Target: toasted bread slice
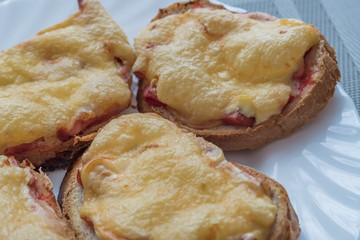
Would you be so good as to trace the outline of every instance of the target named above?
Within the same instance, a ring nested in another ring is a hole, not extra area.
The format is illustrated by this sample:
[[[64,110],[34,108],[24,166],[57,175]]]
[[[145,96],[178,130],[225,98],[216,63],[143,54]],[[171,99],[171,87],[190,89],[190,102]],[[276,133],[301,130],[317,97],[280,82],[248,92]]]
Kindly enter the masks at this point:
[[[81,138],[83,141],[76,141],[80,137],[93,133],[110,120],[116,117],[130,105],[132,95],[129,87],[132,80],[130,69],[135,60],[136,56],[124,33],[97,0],[79,1],[79,11],[60,23],[42,31],[32,38],[2,52],[0,56],[0,119],[0,153],[9,156],[15,156],[18,160],[29,159],[35,167],[43,166],[43,169],[53,169],[66,166],[69,157],[86,146],[89,138]]]
[[[62,183],[58,199],[65,215],[75,232],[78,239],[95,239],[100,238],[125,239],[206,239],[210,236],[214,239],[297,239],[300,233],[298,219],[285,190],[279,183],[254,169],[226,161],[221,149],[155,114],[138,114],[124,115],[112,121],[99,132],[88,149],[69,169]]]
[[[303,56],[303,65],[300,64],[292,77],[296,76],[295,82],[292,79],[291,94],[287,93],[287,97],[283,98],[277,109],[277,113],[271,115],[265,120],[257,124],[254,115],[245,116],[242,114],[225,116],[221,119],[210,124],[206,123],[202,126],[193,124],[178,111],[159,100],[156,95],[156,79],[160,78],[158,73],[153,71],[148,58],[139,54],[134,66],[133,71],[139,79],[139,86],[137,96],[137,107],[140,112],[154,112],[174,122],[178,125],[212,142],[224,150],[230,150],[253,149],[264,145],[276,139],[288,136],[316,117],[327,104],[329,99],[333,96],[336,84],[340,79],[340,73],[338,68],[334,49],[328,43],[322,34],[316,29],[318,40]],[[153,36],[158,36],[157,41],[168,41],[164,36],[153,33],[158,26],[156,21],[172,15],[178,15],[192,9],[205,7],[213,9],[224,9],[223,6],[213,4],[205,0],[195,0],[195,1],[176,3],[164,9],[160,9],[157,15],[149,26],[150,37],[145,51],[151,51],[161,45],[165,45],[172,41],[161,43],[151,43]],[[246,13],[242,15],[251,19],[262,22],[275,22],[277,18],[264,13]],[[182,82],[183,71],[179,70],[178,74],[172,74],[180,77],[175,81],[179,84],[173,86],[174,92],[186,85],[185,78]],[[207,32],[208,37],[217,39],[215,34],[209,34],[210,30],[204,26],[198,32]],[[189,103],[177,95],[177,102],[182,102],[183,110],[187,108]],[[195,72],[197,63],[193,62],[194,66],[190,65],[191,70],[187,77]],[[213,107],[207,106],[197,110],[207,113]],[[146,100],[145,94],[151,87],[150,100]],[[200,112],[194,111],[187,117],[192,118]],[[171,91],[166,99],[171,99]],[[280,31],[280,34],[286,34],[286,31]],[[191,99],[197,98],[196,93]],[[171,88],[166,86],[169,93]],[[163,73],[170,72],[165,69]],[[182,52],[188,53],[183,48]],[[217,106],[217,102],[211,103]],[[135,38],[135,49],[137,47]]]
[[[49,178],[41,172],[34,172],[32,164],[25,160],[22,164],[18,165],[17,161],[12,157],[9,158],[3,155],[0,155],[0,214],[2,222],[0,226],[0,239],[75,239],[74,233],[68,225],[61,212],[60,208],[52,191],[53,186]]]

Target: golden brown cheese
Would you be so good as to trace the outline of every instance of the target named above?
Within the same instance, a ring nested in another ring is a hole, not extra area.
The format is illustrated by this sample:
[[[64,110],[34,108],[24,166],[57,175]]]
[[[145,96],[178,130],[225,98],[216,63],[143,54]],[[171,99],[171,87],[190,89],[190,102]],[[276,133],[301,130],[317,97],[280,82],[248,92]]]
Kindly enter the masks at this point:
[[[263,22],[251,19],[239,14],[234,14],[228,11],[205,8],[196,8],[181,14],[171,15],[153,22],[140,32],[135,39],[135,48],[138,54],[133,70],[143,72],[152,86],[157,84],[157,95],[159,100],[174,109],[191,125],[202,125],[208,122],[220,119],[230,113],[238,110],[247,117],[255,117],[258,125],[273,115],[280,113],[283,107],[287,102],[292,91],[291,77],[297,70],[306,51],[319,41],[319,34],[315,27],[293,19],[281,19],[270,22]]]
[[[29,185],[34,180],[29,168],[21,168],[17,166],[11,165],[7,157],[0,155],[0,217],[1,221],[0,228],[0,239],[6,239],[10,240],[23,239],[56,240],[67,239],[65,229],[67,228],[66,223],[57,217],[53,209],[44,202],[34,199],[31,195]]]
[[[82,158],[81,178],[84,189],[84,200],[83,205],[79,213],[82,218],[88,219],[93,223],[97,236],[101,239],[209,239],[241,239],[246,236],[255,238],[259,240],[266,239],[276,216],[277,208],[266,194],[257,179],[240,170],[225,160],[222,150],[200,138],[177,127],[172,123],[154,114],[138,114],[124,115],[106,125],[96,137],[87,151]]]
[[[101,115],[114,108],[124,109],[130,105],[131,93],[127,84],[119,75],[119,64],[114,57],[121,59],[125,65],[131,66],[136,57],[122,30],[108,14],[97,0],[87,0],[82,3],[82,9],[63,22],[42,31],[38,35],[3,52],[0,57],[0,153],[9,147],[33,141],[41,137],[54,137],[58,128],[71,129],[75,121],[79,118],[86,120]]]

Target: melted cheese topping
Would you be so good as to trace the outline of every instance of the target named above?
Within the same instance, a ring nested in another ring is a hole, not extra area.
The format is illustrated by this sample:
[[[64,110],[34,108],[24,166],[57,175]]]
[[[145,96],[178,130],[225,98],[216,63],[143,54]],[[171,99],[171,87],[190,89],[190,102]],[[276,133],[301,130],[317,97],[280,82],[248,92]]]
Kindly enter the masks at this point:
[[[63,22],[41,32],[31,39],[4,51],[0,56],[0,153],[8,147],[30,142],[42,137],[49,137],[56,136],[56,131],[61,127],[71,129],[75,121],[80,118],[86,120],[101,115],[114,108],[125,109],[130,103],[131,93],[127,84],[119,75],[119,65],[113,56],[122,59],[124,65],[132,65],[136,56],[119,26],[110,17],[97,0],[85,0],[80,10]]]
[[[21,168],[10,164],[6,156],[0,156],[0,217],[1,221],[0,228],[0,239],[50,239],[68,239],[65,233],[66,223],[58,218],[52,208],[45,203],[38,200],[37,202],[30,194],[29,185],[33,179],[29,168]]]
[[[259,240],[267,237],[276,216],[277,208],[265,193],[257,179],[235,167],[224,159],[223,152],[216,146],[177,127],[172,123],[153,114],[137,114],[125,115],[112,121],[102,129],[82,158],[81,178],[84,189],[84,201],[79,216],[92,220],[97,236],[102,239],[209,239],[239,239],[251,236]]]
[[[263,22],[251,19],[239,14],[234,14],[225,10],[214,10],[206,8],[197,8],[183,14],[171,15],[153,22],[140,32],[135,39],[135,48],[138,54],[133,70],[142,72],[148,81],[153,85],[157,84],[157,95],[159,100],[174,109],[189,123],[193,125],[200,125],[210,121],[221,119],[228,114],[238,110],[247,117],[255,117],[257,125],[275,114],[279,114],[289,98],[292,91],[290,78],[296,70],[306,51],[319,41],[319,34],[315,27],[293,19],[282,19],[271,22]]]

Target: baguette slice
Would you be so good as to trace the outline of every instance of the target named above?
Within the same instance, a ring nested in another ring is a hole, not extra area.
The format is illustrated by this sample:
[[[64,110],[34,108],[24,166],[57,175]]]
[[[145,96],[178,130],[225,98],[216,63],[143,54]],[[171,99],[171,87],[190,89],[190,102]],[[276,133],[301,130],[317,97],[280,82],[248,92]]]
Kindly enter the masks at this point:
[[[53,187],[49,178],[43,173],[35,172],[30,162],[24,161],[19,165],[13,157],[9,158],[3,155],[0,155],[0,209],[0,216],[2,223],[0,226],[0,239],[75,239],[74,233],[68,225],[64,217],[61,212],[60,208],[52,191]]]
[[[186,129],[212,142],[224,150],[232,150],[253,149],[264,145],[276,139],[288,136],[316,117],[324,108],[334,93],[336,84],[340,79],[340,73],[338,68],[334,49],[330,47],[323,35],[319,31],[320,41],[309,50],[304,57],[305,67],[305,73],[310,80],[301,90],[300,94],[291,97],[280,113],[272,116],[264,122],[250,126],[242,125],[244,126],[226,124],[222,122],[220,125],[201,128],[192,125],[176,111],[169,107],[163,106],[166,104],[148,104],[144,97],[144,93],[149,85],[149,81],[143,69],[138,69],[135,64],[133,71],[139,79],[139,86],[137,94],[137,105],[139,112],[154,112],[174,122],[181,127]],[[170,15],[183,13],[190,9],[199,6],[198,4],[215,9],[225,9],[220,5],[216,5],[211,3],[206,0],[197,0],[193,1],[176,3],[164,9],[160,9],[158,13],[152,22],[166,17]],[[265,13],[245,13],[243,15],[255,20],[262,21],[275,21],[277,18]],[[150,67],[145,64],[145,68]]]
[[[86,152],[70,166],[62,183],[58,199],[62,207],[65,216],[74,230],[78,239],[150,239],[187,239],[204,239],[211,236],[215,239],[222,239],[234,237],[238,239],[297,239],[300,233],[298,218],[291,204],[285,189],[277,182],[252,168],[226,161],[221,150],[214,145],[195,135],[177,127],[172,123],[155,114],[142,114],[138,113],[123,116],[113,120],[100,131]],[[257,207],[245,209],[245,218],[252,216],[249,221],[240,224],[236,214],[244,214],[239,208],[246,205],[248,200]],[[228,183],[234,180],[236,186],[244,184],[245,192],[230,191]],[[242,200],[242,193],[246,195],[248,190],[258,197],[251,195]],[[257,226],[246,232],[242,232],[244,226]],[[120,196],[116,194],[117,190],[121,192]]]
[[[130,69],[135,60],[136,56],[124,33],[97,0],[79,0],[79,11],[60,23],[41,31],[34,37],[2,52],[0,56],[0,126],[0,153],[9,156],[14,156],[19,160],[27,159],[36,167],[42,166],[43,170],[51,170],[65,166],[69,163],[69,159],[86,146],[91,138],[85,136],[95,132],[113,118],[117,117],[125,109],[130,105],[132,95],[130,87],[132,80]]]

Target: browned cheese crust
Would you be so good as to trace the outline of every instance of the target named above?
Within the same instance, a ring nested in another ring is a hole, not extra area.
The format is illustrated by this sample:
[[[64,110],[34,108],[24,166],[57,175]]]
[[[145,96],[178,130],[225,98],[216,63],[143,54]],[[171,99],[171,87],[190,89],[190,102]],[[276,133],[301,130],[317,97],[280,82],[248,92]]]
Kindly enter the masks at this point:
[[[291,135],[294,131],[300,128],[313,119],[316,118],[320,111],[323,110],[334,93],[337,82],[340,81],[340,73],[338,68],[334,49],[330,47],[324,36],[320,32],[320,42],[312,48],[306,56],[305,63],[310,66],[315,66],[316,71],[312,74],[312,82],[306,86],[298,96],[286,106],[280,114],[272,117],[259,125],[252,127],[248,127],[228,125],[223,124],[216,127],[204,129],[198,129],[188,126],[186,122],[181,121],[180,118],[175,111],[162,107],[149,105],[145,102],[142,94],[147,86],[146,80],[139,79],[139,86],[137,96],[137,105],[139,112],[155,112],[167,119],[174,122],[179,126],[188,130],[198,135],[215,144],[224,150],[231,150],[254,149],[262,146],[276,139]],[[197,3],[214,8],[224,9],[223,6],[210,3],[206,0],[197,0],[189,2],[176,3],[165,9],[160,9],[157,15],[152,21],[162,18],[172,14],[182,13],[190,9]],[[264,14],[254,13],[250,13],[245,16],[255,19],[260,19]],[[269,16],[272,20],[277,18]]]
[[[299,224],[298,218],[290,202],[290,200],[285,189],[279,183],[260,172],[252,168],[232,162],[236,167],[252,175],[262,181],[262,186],[266,192],[278,209],[276,218],[270,232],[269,240],[292,240],[298,238],[301,230]],[[93,240],[97,239],[94,230],[89,227],[85,221],[81,219],[78,213],[83,203],[84,191],[77,180],[78,169],[81,167],[81,158],[80,158],[70,166],[61,185],[58,200],[65,216],[75,232],[77,239],[86,240]]]

